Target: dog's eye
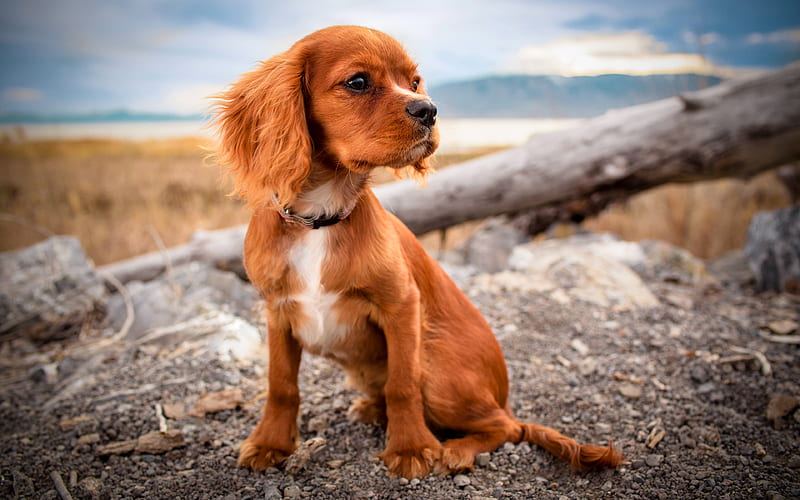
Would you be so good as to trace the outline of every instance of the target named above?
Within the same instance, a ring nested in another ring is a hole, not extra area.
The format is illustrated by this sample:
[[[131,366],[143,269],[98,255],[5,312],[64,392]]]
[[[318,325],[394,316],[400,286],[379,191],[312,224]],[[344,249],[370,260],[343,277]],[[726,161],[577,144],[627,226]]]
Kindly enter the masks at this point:
[[[416,92],[417,91],[419,86],[420,80],[417,78],[412,81],[411,87],[412,91]]]
[[[368,75],[361,73],[359,73],[350,78],[345,82],[345,86],[350,90],[356,93],[362,93],[367,91],[370,87]]]

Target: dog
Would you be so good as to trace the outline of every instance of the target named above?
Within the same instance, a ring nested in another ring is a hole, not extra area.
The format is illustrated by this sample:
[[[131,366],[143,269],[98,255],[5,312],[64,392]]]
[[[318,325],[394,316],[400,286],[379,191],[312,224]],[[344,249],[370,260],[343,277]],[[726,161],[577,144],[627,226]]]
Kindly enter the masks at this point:
[[[233,177],[234,191],[253,209],[244,245],[244,262],[249,278],[265,299],[268,331],[268,394],[261,421],[240,447],[238,465],[258,471],[280,464],[296,450],[299,401],[298,376],[302,350],[336,361],[365,397],[355,401],[349,412],[352,419],[385,426],[386,448],[380,455],[390,474],[410,479],[430,474],[472,470],[475,455],[494,450],[507,441],[534,443],[578,468],[616,467],[623,459],[613,446],[582,445],[552,429],[515,419],[508,401],[508,376],[502,351],[486,320],[400,221],[382,207],[369,186],[369,175],[376,167],[405,168],[423,178],[430,169],[430,157],[438,145],[437,108],[426,93],[416,65],[397,41],[382,32],[356,26],[334,26],[317,31],[296,42],[289,50],[264,61],[217,96],[214,123],[218,131],[218,159]],[[436,436],[454,436],[441,442]]]

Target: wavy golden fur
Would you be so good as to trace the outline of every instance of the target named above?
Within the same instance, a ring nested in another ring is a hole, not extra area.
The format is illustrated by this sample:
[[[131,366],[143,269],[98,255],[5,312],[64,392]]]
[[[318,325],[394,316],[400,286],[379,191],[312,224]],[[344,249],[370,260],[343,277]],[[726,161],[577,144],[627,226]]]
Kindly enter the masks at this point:
[[[475,454],[493,450],[506,441],[535,443],[577,467],[614,467],[623,460],[613,447],[582,445],[550,428],[519,422],[510,411],[506,368],[501,349],[484,318],[397,218],[384,210],[367,184],[368,175],[376,166],[411,167],[424,174],[430,156],[437,147],[436,108],[425,93],[416,66],[395,40],[380,32],[360,27],[336,26],[313,33],[244,76],[219,97],[216,122],[220,137],[219,156],[234,177],[236,192],[247,200],[253,212],[245,243],[245,263],[249,277],[266,300],[269,354],[269,391],[262,420],[240,448],[239,464],[259,471],[280,463],[296,449],[299,400],[298,373],[303,349],[339,362],[352,384],[366,395],[350,408],[353,419],[386,426],[386,447],[381,455],[390,473],[412,478],[436,471],[448,473],[471,469]],[[314,229],[284,218],[283,208],[308,219],[347,217],[335,225]],[[445,433],[457,436],[442,442],[436,436]]]

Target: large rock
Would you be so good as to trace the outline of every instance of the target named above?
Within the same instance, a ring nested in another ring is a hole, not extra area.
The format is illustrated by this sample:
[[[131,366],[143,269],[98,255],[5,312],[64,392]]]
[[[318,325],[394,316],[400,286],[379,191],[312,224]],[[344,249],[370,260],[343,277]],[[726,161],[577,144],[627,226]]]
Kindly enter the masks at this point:
[[[513,248],[517,245],[530,239],[528,235],[508,221],[507,217],[495,217],[489,219],[482,224],[470,238],[451,251],[447,259],[449,264],[472,266],[482,272],[497,272],[506,268]]]
[[[103,306],[106,295],[106,289],[93,264],[86,256],[79,241],[75,237],[58,236],[24,249],[0,254],[0,335],[8,334],[23,335],[36,340],[49,340],[65,338],[76,332],[91,314]]]
[[[250,361],[263,359],[263,320],[261,316],[261,301],[255,288],[243,281],[235,273],[221,271],[201,262],[192,262],[175,267],[171,275],[165,274],[158,279],[147,282],[133,281],[126,285],[134,307],[135,319],[126,336],[126,340],[142,345],[156,346],[160,349],[173,350],[180,348],[184,352],[216,352],[222,360]],[[115,295],[109,300],[109,326],[116,330],[120,329],[127,315],[122,297]]]
[[[723,283],[729,283],[741,286],[752,286],[755,281],[755,276],[750,266],[746,255],[742,249],[738,249],[727,253],[711,261],[708,266],[709,272]]]
[[[625,310],[656,306],[660,303],[630,266],[645,263],[646,256],[638,244],[620,241],[605,235],[586,235],[571,238],[524,244],[514,247],[509,260],[511,270],[480,277],[487,285],[522,291],[534,291],[548,294],[559,303],[566,304],[576,300],[599,306]]]
[[[197,261],[175,267],[171,275],[164,274],[159,279],[146,282],[132,281],[126,285],[134,306],[135,319],[128,333],[128,339],[137,339],[153,329],[175,325],[217,311],[240,317],[257,321],[256,308],[260,301],[257,291],[250,285],[242,281],[236,274],[218,270]],[[126,311],[122,297],[115,295],[109,301],[109,323],[112,328],[119,329],[125,321]]]
[[[800,204],[783,209],[760,212],[754,216],[749,226],[745,251],[750,265],[756,277],[758,290],[786,291],[800,294]]]

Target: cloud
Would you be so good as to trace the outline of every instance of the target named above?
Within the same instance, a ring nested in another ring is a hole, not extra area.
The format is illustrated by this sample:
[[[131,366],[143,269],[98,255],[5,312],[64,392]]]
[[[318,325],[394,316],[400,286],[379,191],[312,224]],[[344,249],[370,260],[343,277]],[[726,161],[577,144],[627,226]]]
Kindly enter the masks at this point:
[[[154,110],[188,112],[206,107],[205,92],[221,89],[260,60],[287,49],[294,41],[314,30],[330,24],[360,24],[380,29],[398,38],[419,63],[428,88],[444,82],[512,71],[571,75],[613,72],[639,73],[689,71],[718,72],[709,60],[732,66],[778,67],[798,57],[793,45],[799,39],[795,2],[732,0],[642,2],[583,0],[481,0],[469,3],[458,0],[410,1],[374,0],[368,4],[357,0],[299,0],[291,2],[266,2],[262,0],[153,0],[111,3],[105,0],[26,0],[10,3],[0,14],[0,63],[7,71],[0,73],[0,111],[79,112],[112,109]],[[589,31],[615,34],[589,36]],[[706,58],[686,52],[701,51]],[[19,89],[35,90],[27,94]]]
[[[584,34],[538,45],[524,47],[515,54],[506,68],[513,73],[536,74],[549,74],[567,76],[583,76],[615,73],[641,75],[652,74],[665,74],[695,72],[705,74],[724,74],[730,71],[717,66],[699,54],[675,53],[668,53],[666,45],[647,34],[637,31],[607,34]]]
[[[691,31],[686,30],[682,32],[681,38],[689,47],[700,47],[724,42],[724,38],[720,34],[713,32],[698,34]]]
[[[43,92],[38,89],[32,88],[17,87],[15,88],[7,88],[2,91],[2,97],[4,101],[19,102],[32,102],[41,101],[44,97]]]
[[[787,30],[781,30],[768,33],[751,33],[745,38],[747,44],[754,45],[769,44],[800,43],[800,29],[791,29]]]

